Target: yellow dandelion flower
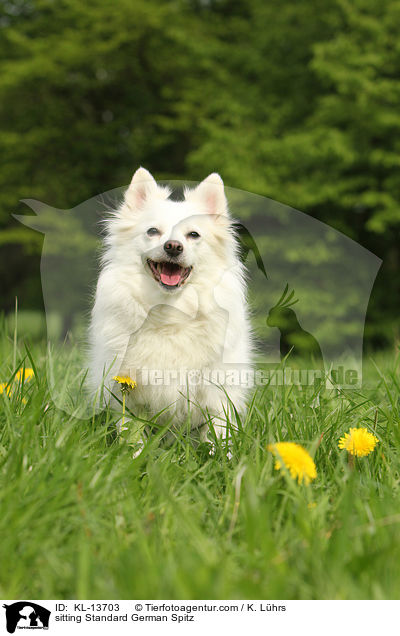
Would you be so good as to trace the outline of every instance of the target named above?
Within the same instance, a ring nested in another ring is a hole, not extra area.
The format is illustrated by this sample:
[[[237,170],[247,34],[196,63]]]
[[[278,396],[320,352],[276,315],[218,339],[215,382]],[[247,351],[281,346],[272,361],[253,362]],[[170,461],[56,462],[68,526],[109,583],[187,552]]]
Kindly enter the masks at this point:
[[[279,442],[268,446],[268,450],[272,452],[277,459],[275,463],[275,469],[278,470],[282,468],[282,462],[293,479],[297,479],[299,483],[305,482],[307,485],[312,480],[316,478],[317,474],[315,463],[307,451],[301,446],[295,443],[289,442]]]
[[[34,375],[33,369],[29,368],[24,369],[22,368],[14,375],[14,383],[25,381],[23,382],[29,382]],[[10,398],[14,393],[12,385],[5,383],[0,383],[0,395],[4,393]],[[22,402],[26,405],[26,399],[22,397]]]
[[[122,418],[120,428],[121,431],[124,430],[125,419],[126,403],[126,396],[127,392],[137,387],[137,383],[128,376],[114,376],[113,378],[120,386],[122,394]]]
[[[132,390],[137,387],[137,383],[128,376],[114,376],[113,379],[114,380],[119,384],[122,391]]]
[[[34,372],[32,368],[24,368],[26,369],[21,368],[15,375],[15,380],[27,382],[31,380],[34,375]]]
[[[6,383],[0,383],[0,395],[4,393],[9,397],[10,397],[11,393],[11,386]]]
[[[365,456],[372,452],[379,441],[377,437],[371,433],[365,428],[350,428],[350,431],[347,433],[339,440],[338,447],[346,450],[352,455],[359,457]]]

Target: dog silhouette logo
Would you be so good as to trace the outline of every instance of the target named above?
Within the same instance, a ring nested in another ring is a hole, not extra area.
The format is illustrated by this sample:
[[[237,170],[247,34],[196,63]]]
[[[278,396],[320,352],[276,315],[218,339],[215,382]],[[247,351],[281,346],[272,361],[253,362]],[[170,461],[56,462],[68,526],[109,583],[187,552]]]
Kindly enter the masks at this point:
[[[6,611],[6,627],[8,632],[12,634],[17,629],[48,629],[49,621],[51,612],[47,609],[37,604],[30,601],[20,601],[9,605],[5,604],[3,606]]]

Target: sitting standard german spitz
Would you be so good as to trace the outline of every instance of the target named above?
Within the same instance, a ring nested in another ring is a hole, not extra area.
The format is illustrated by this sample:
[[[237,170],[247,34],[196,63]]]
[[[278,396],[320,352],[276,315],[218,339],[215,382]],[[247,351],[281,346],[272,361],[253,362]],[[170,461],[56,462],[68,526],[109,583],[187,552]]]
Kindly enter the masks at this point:
[[[199,438],[204,440],[211,420],[218,435],[225,435],[227,418],[233,411],[244,413],[247,389],[240,380],[239,370],[249,368],[251,361],[251,335],[246,302],[245,270],[238,256],[238,245],[229,213],[222,180],[218,174],[211,174],[193,190],[186,189],[183,201],[170,200],[170,189],[158,185],[147,169],[139,168],[134,175],[120,207],[106,222],[106,239],[101,271],[98,281],[90,328],[91,358],[90,381],[93,391],[105,386],[104,394],[117,393],[112,376],[129,376],[138,383],[127,399],[128,407],[136,414],[152,416],[162,411],[162,421],[171,421],[171,431],[187,426],[199,432]]]

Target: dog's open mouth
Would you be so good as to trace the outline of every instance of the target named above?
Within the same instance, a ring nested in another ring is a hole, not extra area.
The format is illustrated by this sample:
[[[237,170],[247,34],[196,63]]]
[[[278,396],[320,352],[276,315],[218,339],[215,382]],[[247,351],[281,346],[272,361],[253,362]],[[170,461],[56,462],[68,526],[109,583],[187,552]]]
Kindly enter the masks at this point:
[[[154,279],[163,286],[167,288],[176,288],[181,286],[187,279],[191,272],[192,267],[181,267],[180,265],[170,262],[156,262],[148,259],[147,262]]]

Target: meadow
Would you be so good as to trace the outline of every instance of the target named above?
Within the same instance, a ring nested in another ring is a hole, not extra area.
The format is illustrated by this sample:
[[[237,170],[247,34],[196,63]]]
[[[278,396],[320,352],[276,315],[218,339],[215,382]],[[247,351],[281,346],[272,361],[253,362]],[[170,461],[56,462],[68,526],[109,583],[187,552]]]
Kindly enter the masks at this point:
[[[219,442],[213,456],[205,444],[195,448],[185,435],[179,436],[171,447],[164,448],[156,435],[135,460],[129,443],[114,432],[120,414],[110,411],[86,420],[76,419],[57,409],[52,402],[46,379],[46,348],[44,342],[26,343],[21,332],[16,340],[3,320],[0,340],[1,368],[2,393],[0,397],[0,529],[0,596],[4,599],[131,599],[398,599],[400,592],[399,495],[400,391],[396,351],[365,358],[363,389],[326,391],[300,390],[295,387],[265,387],[254,395],[246,420],[227,422],[232,434],[232,456],[229,460],[223,442]],[[277,469],[268,445],[281,440],[300,443],[314,459],[318,476],[307,485],[294,480],[287,471]],[[338,440],[352,427],[365,427],[380,440],[369,456],[352,459],[346,451],[338,448]],[[16,370],[33,369],[32,377],[15,376]]]

